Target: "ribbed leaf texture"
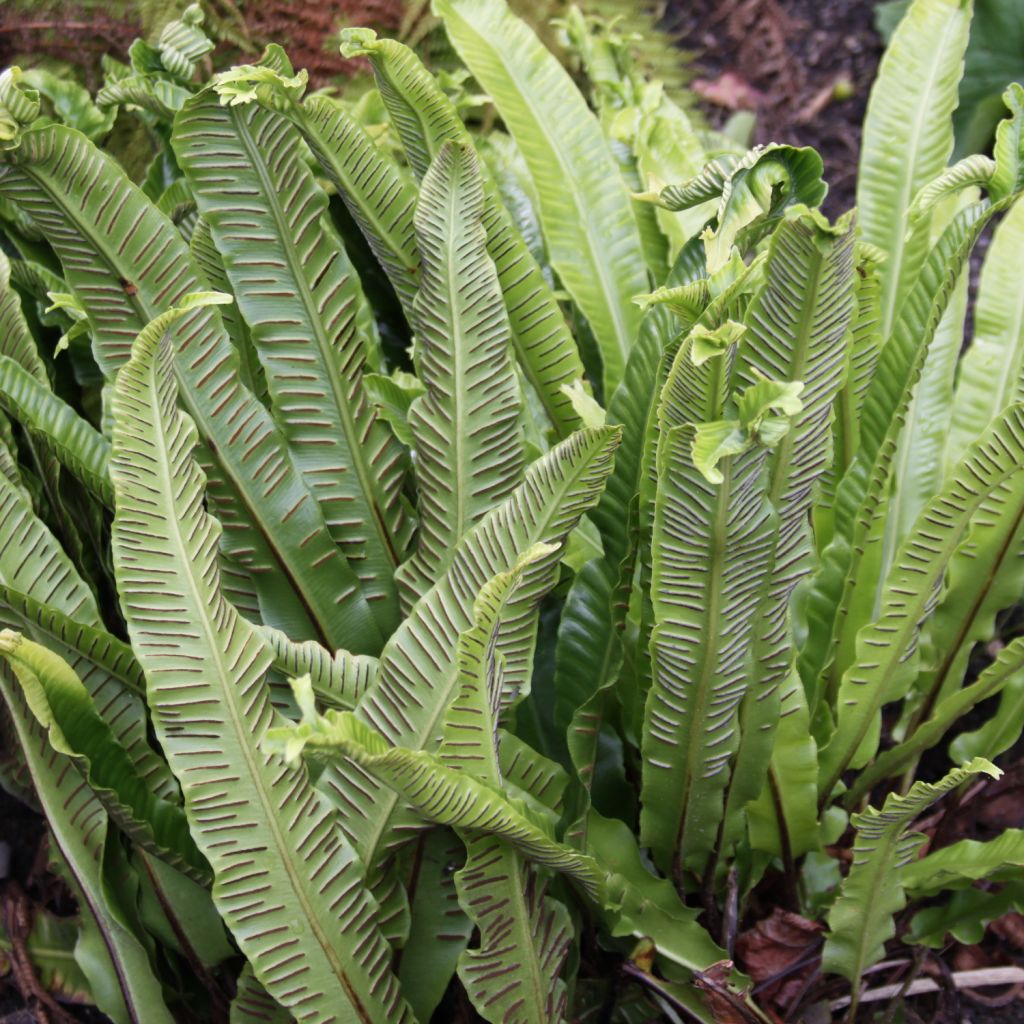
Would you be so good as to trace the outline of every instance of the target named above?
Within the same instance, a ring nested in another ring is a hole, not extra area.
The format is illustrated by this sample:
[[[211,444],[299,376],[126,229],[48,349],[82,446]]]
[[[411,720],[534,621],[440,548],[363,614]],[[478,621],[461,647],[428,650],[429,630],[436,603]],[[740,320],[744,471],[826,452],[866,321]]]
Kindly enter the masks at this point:
[[[181,782],[193,836],[214,870],[214,901],[262,984],[302,1021],[347,1021],[374,1024],[411,1019],[388,965],[388,947],[376,927],[374,903],[360,881],[360,865],[336,828],[333,813],[301,768],[289,768],[260,747],[273,716],[264,676],[271,662],[269,647],[220,592],[216,554],[220,528],[203,509],[204,479],[191,455],[197,436],[192,422],[177,410],[168,315],[148,326],[137,338],[131,360],[119,374],[114,399],[113,476],[118,503],[113,535],[119,592],[133,642],[141,654],[155,726],[171,767]]]
[[[495,265],[510,325],[510,339],[526,379],[533,388],[558,434],[563,437],[582,424],[562,386],[584,378],[583,366],[574,341],[553,292],[531,252],[515,227],[494,181],[485,170],[483,177],[483,198],[481,215],[487,238],[487,250]],[[468,148],[474,140],[438,83],[410,49],[392,40],[376,40],[371,30],[349,30],[343,35],[345,52],[370,56],[381,92],[415,173],[422,178],[446,141]]]
[[[612,427],[577,432],[528,468],[524,481],[506,501],[491,512],[460,542],[449,570],[415,606],[382,652],[379,671],[355,712],[359,720],[380,733],[390,743],[413,750],[434,750],[440,741],[443,717],[457,686],[456,646],[459,633],[472,623],[472,603],[487,579],[514,566],[519,554],[539,542],[560,544],[597,499],[610,468],[619,433]],[[391,820],[400,800],[356,764],[341,765],[334,778],[325,773],[323,781],[343,810],[342,824],[368,867],[380,861],[386,850],[408,838],[410,818]],[[521,690],[530,677],[536,628],[537,602],[553,583],[557,567],[557,551],[532,566],[506,613],[499,643],[505,662],[504,688],[509,696]]]
[[[106,720],[98,712],[82,682],[59,656],[17,633],[7,630],[0,631],[0,655],[8,663],[22,688],[26,702],[39,724],[47,730],[49,743],[57,753],[71,759],[113,821],[141,847],[155,854],[201,884],[209,881],[208,866],[192,840],[178,794],[170,801],[152,792]]]
[[[971,20],[971,0],[914,0],[883,56],[871,94],[866,116],[858,179],[857,201],[862,239],[882,250],[887,256],[880,269],[882,284],[882,336],[887,339],[901,306],[925,260],[928,245],[927,232],[908,234],[906,216],[918,192],[945,170],[953,145],[952,120]]]
[[[494,266],[488,255],[482,221],[483,191],[478,162],[472,149],[446,143],[424,177],[415,218],[417,242],[422,258],[422,282],[412,310],[417,340],[416,367],[426,393],[412,402],[408,415],[415,453],[419,503],[419,529],[415,554],[399,574],[414,603],[447,569],[459,540],[493,507],[506,499],[522,478],[523,458],[518,387],[510,357],[508,322]]]
[[[953,467],[971,442],[977,438],[999,412],[1013,401],[1024,399],[1024,296],[1016,286],[1016,260],[1024,241],[1024,204],[1016,202],[996,228],[982,268],[974,314],[974,331],[970,346],[960,361],[946,453],[947,470]]]
[[[681,882],[684,865],[700,871],[714,847],[722,814],[729,760],[738,742],[736,716],[748,682],[748,664],[759,597],[771,565],[773,513],[766,496],[766,449],[757,445],[721,463],[722,483],[711,484],[694,462],[695,425],[716,417],[723,401],[727,355],[718,356],[696,366],[690,339],[680,347],[662,393],[657,458],[658,489],[654,509],[651,598],[655,620],[650,642],[653,682],[646,701],[641,746],[643,763],[641,841],[651,848],[660,867]]]
[[[205,438],[216,442],[216,462],[207,468],[213,499],[226,527],[225,542],[249,570],[258,587],[265,617],[294,636],[321,638],[333,646],[364,652],[380,645],[380,635],[357,581],[334,543],[312,495],[298,475],[268,414],[239,382],[237,360],[216,311],[200,306],[176,325],[175,367],[184,402]],[[176,229],[145,199],[109,156],[99,151],[83,137],[58,125],[25,132],[17,149],[3,155],[8,162],[0,168],[0,194],[16,201],[42,227],[62,262],[71,288],[82,298],[90,320],[95,358],[109,379],[128,358],[133,338],[153,317],[200,288],[187,249]]]
[[[402,451],[370,403],[362,385],[367,343],[356,325],[359,296],[352,266],[327,217],[327,200],[303,160],[299,134],[286,119],[255,104],[222,106],[213,90],[203,90],[183,108],[175,123],[174,148],[213,236],[265,372],[273,411],[308,487],[320,505],[330,532],[358,577],[367,601],[386,635],[398,621],[398,608],[392,573],[408,547],[411,531],[401,500],[404,471]]]
[[[103,875],[103,855],[110,825],[106,812],[71,763],[51,747],[46,731],[27,707],[19,685],[6,670],[0,673],[0,688],[29,771],[32,785],[49,827],[51,856],[62,864],[62,872],[78,902],[82,921],[82,933],[78,945],[82,958],[80,965],[89,981],[92,999],[117,1024],[173,1024],[174,1019],[168,1009],[142,943],[127,923]]]
[[[435,6],[461,58],[492,99],[527,162],[539,199],[539,213],[552,265],[593,331],[601,353],[605,394],[610,396],[618,382],[639,326],[639,311],[631,299],[647,289],[647,276],[639,234],[624,184],[594,115],[564,69],[527,26],[510,12],[504,0],[436,0]]]
[[[795,644],[791,632],[789,613],[793,591],[811,570],[813,546],[809,523],[815,489],[831,459],[830,425],[832,409],[846,370],[846,346],[853,310],[853,227],[849,218],[832,227],[818,213],[793,211],[772,236],[765,271],[765,283],[747,310],[744,333],[733,372],[737,387],[748,387],[763,379],[802,382],[801,409],[767,459],[767,496],[777,514],[771,574],[765,585],[758,614],[756,644],[742,717],[743,736],[728,800],[736,812],[759,792],[771,754],[771,738],[781,706],[779,689],[788,678],[794,687]]]
[[[934,608],[948,562],[980,505],[998,486],[1024,474],[1024,405],[1011,406],[971,449],[942,492],[928,504],[898,552],[883,588],[878,615],[857,635],[855,660],[843,677],[838,696],[836,730],[821,755],[821,798],[827,799],[847,766],[861,767],[874,755],[878,742],[881,706],[904,696],[914,677],[919,626]]]
[[[466,865],[454,876],[460,903],[481,934],[478,946],[460,956],[459,975],[479,1013],[494,1024],[558,1023],[564,1017],[567,993],[559,975],[573,938],[567,909],[559,902],[545,895],[545,887],[535,871],[514,850],[493,837],[463,834],[467,851]],[[497,717],[501,706],[503,665],[496,647],[503,609],[521,581],[524,568],[545,553],[540,545],[525,553],[510,572],[497,575],[485,585],[474,604],[474,624],[460,634],[458,649],[459,691],[446,717],[440,758],[465,774],[495,787],[503,786],[498,754]]]
[[[851,869],[829,914],[829,931],[823,953],[823,965],[826,970],[841,974],[850,980],[856,993],[864,970],[882,958],[885,943],[894,933],[893,916],[906,904],[900,871],[915,858],[926,838],[922,833],[907,832],[908,826],[937,800],[975,774],[983,773],[995,776],[1001,773],[984,759],[978,758],[961,768],[954,769],[937,784],[917,782],[906,795],[890,794],[881,810],[870,808],[852,818],[856,833]]]

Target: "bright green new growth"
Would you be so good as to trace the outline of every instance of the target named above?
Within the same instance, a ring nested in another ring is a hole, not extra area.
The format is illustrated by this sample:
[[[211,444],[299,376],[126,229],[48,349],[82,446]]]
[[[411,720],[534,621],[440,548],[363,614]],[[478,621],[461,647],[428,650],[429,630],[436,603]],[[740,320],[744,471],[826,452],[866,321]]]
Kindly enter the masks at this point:
[[[977,941],[987,922],[1024,902],[1020,833],[923,849],[923,814],[945,814],[960,787],[984,787],[1024,728],[1024,640],[1000,633],[1024,586],[1024,304],[1018,284],[1024,185],[1024,86],[1010,84],[992,154],[949,162],[958,77],[972,17],[969,0],[913,0],[868,103],[857,210],[827,218],[822,160],[812,149],[772,144],[744,152],[724,135],[701,132],[636,61],[620,28],[572,8],[563,22],[576,80],[502,0],[434,0],[457,67],[438,74],[409,47],[361,28],[341,32],[342,51],[373,68],[365,92],[315,93],[276,44],[249,64],[218,70],[198,7],[111,62],[97,97],[48,71],[0,73],[0,786],[45,816],[52,864],[78,906],[70,919],[41,906],[23,948],[52,995],[90,1001],[115,1022],[403,1022],[479,1018],[495,1024],[637,1019],[801,1017],[848,982],[853,1024],[870,967],[911,943]],[[733,940],[778,907],[827,925],[821,970],[794,1005],[757,1004]],[[992,221],[968,346],[961,356],[971,248]],[[116,137],[133,124],[157,156],[140,172]],[[965,732],[964,715],[997,696],[998,712]],[[853,848],[845,876],[834,851]]]

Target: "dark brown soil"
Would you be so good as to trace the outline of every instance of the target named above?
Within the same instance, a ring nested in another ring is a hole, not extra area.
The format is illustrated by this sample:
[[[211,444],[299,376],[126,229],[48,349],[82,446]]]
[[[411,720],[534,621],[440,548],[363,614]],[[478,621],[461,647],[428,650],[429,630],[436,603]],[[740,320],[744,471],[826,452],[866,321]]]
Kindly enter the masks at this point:
[[[830,191],[825,210],[834,216],[854,205],[861,123],[883,45],[873,25],[873,4],[868,0],[671,0],[665,18],[666,26],[679,34],[681,47],[694,54],[695,90],[715,101],[702,104],[712,125],[721,126],[735,110],[753,110],[757,117],[753,143],[775,142],[813,146],[823,155]],[[834,99],[837,83],[840,93],[848,89],[850,98]]]

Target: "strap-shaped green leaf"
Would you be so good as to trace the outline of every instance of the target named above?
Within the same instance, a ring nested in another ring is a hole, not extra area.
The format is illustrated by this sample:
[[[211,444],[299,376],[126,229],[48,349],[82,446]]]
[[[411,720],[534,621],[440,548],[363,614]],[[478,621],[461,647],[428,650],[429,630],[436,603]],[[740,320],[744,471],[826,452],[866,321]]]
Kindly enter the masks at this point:
[[[229,1024],[289,1024],[294,1018],[270,996],[255,977],[251,964],[246,962],[238,978],[235,998],[231,1001]]]
[[[456,971],[458,960],[470,940],[474,926],[459,906],[453,869],[463,866],[465,853],[462,841],[448,829],[436,828],[421,836],[414,848],[410,869],[403,882],[409,894],[410,926],[408,937],[402,949],[398,971],[402,989],[418,1020],[429,1021],[440,1003]]]
[[[996,227],[982,267],[974,313],[974,331],[971,344],[959,365],[946,454],[947,471],[953,467],[971,442],[977,438],[999,412],[1013,401],[1024,398],[1024,293],[1017,287],[1019,254],[1024,243],[1024,203],[1015,203]]]
[[[653,684],[646,703],[642,743],[643,767],[641,834],[664,870],[679,874],[684,863],[699,869],[715,845],[730,759],[738,743],[736,715],[747,685],[746,660],[752,643],[759,591],[770,568],[773,516],[765,495],[765,449],[754,449],[724,462],[722,484],[711,485],[692,461],[693,427],[672,427],[659,443],[658,472],[661,484],[655,506],[652,591],[655,620],[651,641]]]
[[[106,812],[70,762],[51,747],[46,732],[26,705],[20,686],[5,671],[0,673],[0,690],[13,721],[17,738],[25,756],[34,789],[49,826],[52,851],[62,861],[79,903],[83,926],[76,953],[80,955],[79,964],[89,981],[92,996],[99,1008],[117,1024],[173,1024],[173,1019],[164,1002],[160,984],[155,976],[143,945],[129,927],[103,876],[103,853],[109,826]],[[87,943],[86,932],[91,930],[100,941]]]
[[[499,838],[539,865],[560,871],[577,881],[588,895],[599,900],[603,890],[604,876],[592,858],[554,840],[547,820],[537,818],[527,806],[513,803],[496,787],[449,765],[437,754],[389,745],[384,736],[358,719],[352,712],[328,711],[324,716],[304,714],[302,723],[274,729],[265,738],[271,749],[282,753],[290,764],[299,760],[304,753],[316,758],[348,759],[400,793],[427,821]],[[302,681],[298,681],[297,698],[303,707]]]
[[[813,544],[809,524],[814,492],[832,456],[829,432],[831,413],[846,370],[847,355],[844,344],[853,314],[853,225],[848,217],[831,227],[818,213],[795,208],[773,234],[765,267],[765,283],[748,308],[733,374],[737,386],[747,387],[764,378],[780,381],[802,381],[801,411],[791,419],[789,429],[767,457],[767,496],[778,515],[772,567],[757,615],[757,639],[741,715],[742,735],[730,788],[727,816],[735,821],[742,806],[759,793],[771,755],[772,735],[781,706],[779,688],[790,675],[796,655],[788,614],[794,589],[812,569]],[[789,703],[800,699],[791,693]]]
[[[1024,479],[1014,478],[986,495],[973,519],[965,539],[951,558],[944,588],[935,612],[922,629],[921,673],[915,684],[915,706],[911,725],[927,718],[938,702],[958,690],[964,680],[972,651],[977,643],[988,641],[995,634],[997,615],[1017,602],[1024,586]]]
[[[26,703],[39,723],[47,731],[49,743],[57,753],[70,758],[111,817],[139,846],[152,852],[199,882],[209,882],[209,868],[192,840],[181,804],[166,800],[152,792],[106,720],[100,714],[83,683],[60,656],[8,629],[0,632],[0,655],[10,666],[22,689]]]
[[[614,936],[632,935],[637,939],[654,939],[658,953],[674,963],[691,970],[702,970],[725,958],[724,952],[697,921],[697,912],[684,904],[672,881],[651,872],[648,858],[642,856],[633,831],[619,818],[606,818],[591,809],[587,826],[588,849],[610,875],[609,894],[603,914]]]
[[[841,638],[840,623],[851,617],[842,611],[857,593],[872,607],[865,593],[878,588],[877,568],[861,559],[871,526],[880,510],[907,409],[920,376],[928,350],[965,261],[980,232],[999,207],[980,202],[958,213],[932,250],[881,353],[861,409],[859,445],[855,456],[836,492],[833,539],[825,551],[806,599],[807,639],[798,660],[801,676],[814,701],[820,696],[822,675],[833,659],[835,645]]]
[[[369,137],[361,125],[336,102],[325,96],[311,96],[302,105],[296,124],[330,181],[334,184],[388,277],[405,309],[409,310],[418,285],[419,256],[414,242],[413,215],[416,192]]]
[[[175,120],[174,149],[211,231],[266,375],[273,412],[308,487],[320,505],[332,537],[340,545],[384,634],[398,622],[398,605],[392,577],[408,546],[411,530],[400,498],[404,474],[402,453],[385,424],[379,421],[362,385],[367,345],[354,322],[359,298],[346,252],[327,220],[327,199],[303,161],[299,135],[288,120],[255,104],[222,106],[214,90],[204,90],[187,103]]]
[[[525,377],[533,387],[559,436],[564,436],[582,424],[561,387],[585,378],[577,348],[550,286],[505,209],[496,185],[486,171],[483,176],[482,220],[486,232],[488,253],[494,262],[509,320],[512,344]],[[393,40],[377,40],[370,29],[347,29],[343,34],[344,52],[370,56],[381,92],[415,173],[422,178],[446,141],[466,147],[474,142],[449,99],[412,50]]]
[[[234,544],[234,525],[262,537],[248,566],[257,585],[269,591],[265,606],[271,608],[293,589],[288,624],[293,636],[318,636],[330,646],[366,651],[380,645],[380,634],[355,578],[332,540],[313,497],[296,472],[268,414],[238,382],[237,360],[215,311],[200,306],[176,325],[176,367],[183,400],[217,455],[211,494],[229,526],[229,544]],[[199,288],[185,244],[174,227],[147,201],[112,160],[79,135],[56,125],[25,132],[0,169],[0,194],[16,201],[44,230],[61,259],[70,285],[85,301],[94,335],[94,353],[108,379],[128,357],[133,338],[151,319]],[[251,548],[243,537],[235,550]]]
[[[163,759],[154,752],[147,739],[148,720],[144,701],[145,680],[131,648],[96,625],[89,625],[71,617],[61,610],[7,585],[0,585],[0,621],[17,631],[29,635],[66,661],[88,690],[93,702],[111,724],[118,743],[128,752],[139,774],[154,793],[166,799],[178,799],[177,784]]]
[[[434,7],[461,57],[490,96],[528,164],[538,195],[540,217],[553,268],[587,320],[601,350],[605,394],[610,396],[619,380],[639,326],[639,312],[631,299],[648,288],[642,245],[626,191],[597,121],[563,67],[501,0],[435,0]]]
[[[356,710],[359,720],[384,735],[389,743],[416,751],[431,751],[439,743],[444,715],[457,686],[456,646],[459,633],[472,623],[472,601],[487,580],[513,566],[521,553],[539,542],[560,545],[596,500],[609,472],[620,432],[613,427],[579,431],[528,467],[524,481],[503,504],[491,511],[460,543],[449,570],[414,607],[382,652],[378,673]],[[401,843],[409,833],[395,830],[392,815],[400,805],[397,796],[383,787],[367,772],[343,765],[322,777],[321,785],[336,793],[336,803],[344,809],[342,824],[367,866],[380,862],[387,848]],[[559,552],[554,551],[530,568],[507,612],[498,645],[505,660],[504,682],[507,695],[521,690],[531,676],[538,601],[554,582]]]
[[[984,671],[974,683],[952,694],[936,707],[935,717],[958,705],[966,705],[968,700],[978,695],[981,686],[985,684],[985,690],[980,691],[984,696],[1001,688],[1001,699],[992,717],[978,729],[959,734],[950,746],[950,757],[958,759],[963,756],[978,756],[978,751],[994,758],[1011,748],[1024,730],[1024,667],[1019,662],[1020,652],[1020,637],[1002,651],[996,661]]]
[[[415,450],[419,503],[419,530],[415,554],[399,573],[414,602],[447,570],[459,540],[493,507],[506,499],[522,479],[523,442],[519,419],[519,390],[510,357],[508,322],[494,265],[487,254],[485,231],[481,220],[484,196],[478,161],[473,150],[447,143],[439,152],[423,181],[415,219],[418,245],[422,258],[422,282],[412,310],[417,340],[415,363],[426,393],[413,401],[408,417]]]
[[[925,507],[915,527],[898,552],[883,588],[878,616],[857,635],[855,661],[844,675],[838,696],[836,730],[821,756],[821,794],[827,799],[847,766],[861,767],[871,759],[877,747],[880,710],[884,704],[904,696],[914,677],[918,634],[921,622],[932,609],[949,560],[980,505],[999,485],[1024,472],[1024,405],[1011,406],[973,447],[943,490]]]
[[[880,270],[882,282],[882,336],[887,339],[903,303],[926,259],[927,232],[913,234],[908,242],[906,216],[919,191],[944,171],[953,146],[953,117],[971,20],[971,0],[915,0],[884,53],[871,93],[864,126],[857,195],[861,237],[887,254]]]
[[[5,254],[0,253],[0,331],[2,335],[0,342],[0,354],[10,358],[29,373],[40,385],[49,387],[49,379],[32,334],[24,318],[19,295],[12,285],[12,265]],[[13,283],[18,282],[16,276]]]
[[[264,676],[272,661],[269,647],[223,598],[216,558],[220,527],[203,509],[204,480],[191,455],[197,434],[191,421],[177,410],[172,348],[166,316],[142,331],[115,387],[112,473],[117,499],[113,536],[118,586],[130,633],[142,659],[157,734],[182,787],[194,838],[215,872],[214,901],[261,982],[275,998],[313,1022],[335,1020],[379,1024],[410,1019],[388,965],[387,947],[375,924],[375,906],[360,881],[360,865],[337,831],[332,811],[301,768],[290,769],[260,747],[274,717]],[[305,970],[296,976],[295,961],[300,959]]]
[[[901,873],[901,880],[906,890],[916,897],[930,896],[944,889],[965,887],[978,880],[990,878],[1009,869],[1010,877],[1019,877],[1019,871],[1024,865],[1024,830],[1009,828],[990,841],[962,840],[908,863]]]
[[[852,982],[855,1002],[861,977],[865,969],[883,957],[884,943],[894,934],[893,915],[906,905],[901,872],[913,859],[926,839],[922,833],[906,832],[907,827],[934,802],[975,774],[983,773],[998,777],[1000,771],[981,757],[960,768],[954,769],[937,784],[917,782],[906,795],[890,794],[881,810],[870,808],[852,818],[856,833],[852,864],[839,896],[829,912],[829,931],[823,953],[823,969],[841,974]]]
[[[562,1021],[567,992],[558,975],[571,944],[572,930],[564,905],[545,895],[544,883],[516,851],[493,837],[461,832],[466,843],[466,865],[454,876],[461,906],[480,932],[479,945],[460,956],[459,975],[475,1007],[487,1020],[500,1024]],[[441,760],[468,776],[499,789],[504,788],[498,756],[497,720],[501,705],[503,661],[497,650],[498,634],[505,606],[521,582],[524,569],[546,553],[542,545],[525,553],[510,572],[498,574],[484,586],[474,603],[474,623],[460,634],[458,645],[459,690],[445,718],[443,741],[439,753]]]
[[[941,489],[946,467],[944,462],[957,366],[964,339],[964,323],[968,306],[968,268],[963,268],[935,332],[907,413],[892,471],[893,491],[887,506],[883,571],[896,548],[910,530],[924,505]],[[962,207],[978,198],[978,190],[971,188],[956,200]],[[944,205],[932,219],[940,223],[954,211]]]
[[[73,415],[58,411],[63,405],[48,396],[52,390],[48,371],[21,306],[21,298],[12,284],[35,278],[33,285],[48,283],[62,290],[64,283],[41,267],[26,268],[24,260],[16,260],[13,265],[0,253],[0,356],[5,357],[23,371],[23,377],[15,387],[21,395],[32,394],[34,398],[26,409],[4,404],[5,412],[22,422],[25,429],[24,442],[45,496],[50,518],[71,544],[77,543],[77,526],[65,507],[60,485],[60,463],[54,453],[51,432],[58,435],[70,428],[81,437],[82,429],[72,427]],[[7,440],[12,455],[16,450],[9,435]],[[20,478],[8,472],[8,477],[16,481]]]
[[[172,121],[176,113],[191,96],[191,91],[183,86],[165,79],[160,79],[144,74],[133,74],[114,81],[108,81],[97,94],[96,101],[100,107],[134,106],[147,111],[168,122]]]
[[[355,707],[375,675],[378,665],[377,659],[364,655],[355,655],[343,650],[332,653],[313,641],[294,642],[280,630],[264,626],[261,631],[273,654],[275,669],[287,678],[296,678],[309,675],[316,697],[329,706],[347,709]]]
[[[833,522],[833,504],[838,483],[851,464],[859,443],[859,418],[865,394],[874,374],[881,345],[880,330],[880,282],[878,278],[876,252],[861,244],[855,246],[854,309],[850,325],[850,336],[845,347],[847,356],[842,385],[834,401],[832,431],[832,460],[819,479],[818,490],[819,497],[814,510],[814,533],[819,549],[823,549],[831,539]]]
[[[314,95],[299,103],[304,86],[301,80],[287,79],[280,73],[291,68],[281,47],[272,44],[266,49],[260,65],[237,67],[213,80],[214,87],[234,103],[258,102],[288,117],[300,132],[328,178],[336,188],[391,283],[405,310],[409,310],[418,285],[419,256],[413,239],[413,214],[416,192],[360,124],[338,101],[324,95]]]
[[[930,717],[911,732],[906,739],[887,750],[859,774],[844,799],[848,806],[852,806],[879,782],[897,774],[923,752],[939,742],[947,730],[979,703],[1001,692],[1019,688],[1024,677],[1024,638],[1018,637],[1001,650],[995,661],[986,667],[971,684],[953,693],[938,703]],[[964,754],[971,750],[973,757],[982,750],[991,758],[1007,749],[987,736],[983,739],[977,732],[958,735],[951,748],[951,756],[958,761],[970,760]],[[995,722],[999,731],[1019,735],[1022,715],[1008,715],[1001,706],[995,717],[979,732],[988,732]]]
[[[483,1018],[496,1024],[557,1024],[564,1019],[567,994],[559,975],[572,944],[572,924],[564,904],[546,895],[544,885],[537,873],[514,851],[496,839],[486,836],[467,840],[467,863],[455,876],[461,904],[480,929],[480,947],[466,951],[460,959],[459,975],[474,1006]]]
[[[694,364],[692,338],[681,345],[662,392],[657,460],[658,488],[654,503],[651,597],[655,621],[650,641],[653,681],[645,703],[642,741],[641,837],[662,869],[680,882],[684,866],[701,870],[716,841],[730,759],[738,743],[736,716],[747,685],[747,661],[755,636],[755,617],[762,587],[771,568],[773,513],[766,496],[766,449],[757,444],[721,463],[722,483],[711,484],[695,462],[696,424],[717,417],[724,406],[727,355]]]
[[[0,356],[0,405],[36,438],[41,440],[47,449],[109,508],[113,506],[113,493],[108,474],[109,442],[68,405],[15,361],[5,356]]]
[[[252,342],[251,333],[237,306],[232,304],[220,308],[221,318],[227,333],[238,354],[240,378],[248,390],[252,392],[263,405],[270,406],[265,375]],[[200,215],[197,220],[189,244],[189,250],[199,272],[212,290],[231,294],[231,286],[221,254],[217,250],[208,221]]]

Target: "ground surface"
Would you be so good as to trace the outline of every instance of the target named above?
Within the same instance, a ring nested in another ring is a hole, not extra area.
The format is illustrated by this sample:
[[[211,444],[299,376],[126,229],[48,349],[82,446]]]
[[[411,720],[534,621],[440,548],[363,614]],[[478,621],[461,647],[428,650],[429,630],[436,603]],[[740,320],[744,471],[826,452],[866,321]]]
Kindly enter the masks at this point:
[[[813,146],[823,155],[830,192],[825,208],[833,217],[853,205],[860,130],[869,91],[883,46],[873,24],[873,4],[867,0],[674,0],[667,5],[666,25],[679,34],[682,47],[694,54],[695,89],[704,96],[704,106],[712,123],[721,124],[737,109],[754,110],[757,116],[753,142],[774,142]],[[845,99],[833,99],[836,86],[851,94]]]

